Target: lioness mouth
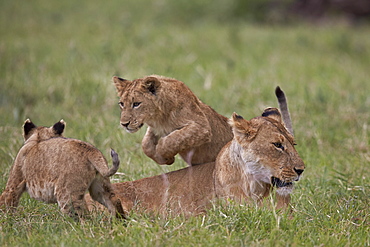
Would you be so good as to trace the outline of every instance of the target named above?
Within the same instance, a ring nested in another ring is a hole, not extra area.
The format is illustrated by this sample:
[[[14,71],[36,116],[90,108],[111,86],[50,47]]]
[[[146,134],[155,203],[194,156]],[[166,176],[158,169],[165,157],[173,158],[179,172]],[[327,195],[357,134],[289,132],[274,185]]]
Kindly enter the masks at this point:
[[[272,177],[271,180],[272,185],[278,187],[276,188],[287,187],[291,186],[294,184],[291,182],[285,182],[283,181],[278,178],[274,177]]]

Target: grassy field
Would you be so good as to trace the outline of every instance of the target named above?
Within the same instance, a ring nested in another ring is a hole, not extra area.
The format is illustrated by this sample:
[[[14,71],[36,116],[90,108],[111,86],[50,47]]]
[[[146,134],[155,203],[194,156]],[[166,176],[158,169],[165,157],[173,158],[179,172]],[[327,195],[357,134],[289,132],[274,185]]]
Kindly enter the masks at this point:
[[[370,246],[370,172],[370,38],[370,26],[290,24],[286,26],[254,24],[233,20],[230,2],[224,1],[126,1],[53,1],[38,0],[34,1],[2,0],[0,7],[0,192],[5,186],[11,165],[22,143],[21,127],[26,117],[40,125],[49,126],[63,118],[67,123],[66,136],[80,139],[94,144],[107,156],[111,146],[119,153],[121,161],[120,172],[126,175],[114,175],[114,182],[137,179],[185,167],[184,162],[178,158],[173,166],[159,166],[143,154],[140,144],[146,128],[134,134],[125,133],[119,126],[119,107],[111,77],[116,74],[129,80],[151,74],[158,74],[176,78],[186,83],[196,95],[220,113],[228,117],[235,111],[248,119],[258,115],[268,106],[278,106],[273,91],[278,84],[286,92],[295,130],[297,149],[307,166],[303,179],[297,185],[293,196],[294,216],[290,217],[270,210],[240,205],[226,206],[215,205],[206,216],[186,219],[181,217],[166,219],[145,215],[133,214],[129,220],[108,222],[103,216],[88,220],[82,225],[61,214],[56,205],[47,205],[31,199],[25,193],[16,214],[0,214],[0,246],[251,246]]]

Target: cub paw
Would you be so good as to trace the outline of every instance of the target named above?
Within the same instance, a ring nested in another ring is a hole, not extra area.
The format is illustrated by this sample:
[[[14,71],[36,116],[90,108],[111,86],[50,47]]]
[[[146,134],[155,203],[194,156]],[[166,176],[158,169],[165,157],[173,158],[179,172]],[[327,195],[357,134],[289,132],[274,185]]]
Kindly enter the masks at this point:
[[[156,156],[154,160],[159,164],[164,165],[170,165],[174,163],[175,159],[175,157],[165,157],[157,155]]]

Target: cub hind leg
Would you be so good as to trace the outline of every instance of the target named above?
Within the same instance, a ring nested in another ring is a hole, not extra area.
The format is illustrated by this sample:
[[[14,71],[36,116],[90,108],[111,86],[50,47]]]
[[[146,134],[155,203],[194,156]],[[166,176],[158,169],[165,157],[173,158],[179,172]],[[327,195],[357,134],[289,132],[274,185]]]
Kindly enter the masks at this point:
[[[106,207],[112,216],[115,216],[119,218],[125,218],[126,213],[122,206],[121,202],[118,197],[114,194],[113,190],[108,178],[104,178],[100,176],[97,176],[93,181],[89,189],[89,192],[92,199],[98,202]]]
[[[68,184],[64,187],[60,187],[55,191],[56,199],[60,208],[62,212],[77,220],[80,219],[88,212],[84,198],[84,195],[87,189],[87,186],[82,188],[76,189],[66,189],[69,188],[75,188]]]
[[[15,210],[19,203],[20,199],[21,196],[26,189],[26,182],[23,177],[22,172],[18,169],[13,167],[13,168],[10,173],[6,186],[3,192],[0,196],[0,208],[5,208],[9,210]]]

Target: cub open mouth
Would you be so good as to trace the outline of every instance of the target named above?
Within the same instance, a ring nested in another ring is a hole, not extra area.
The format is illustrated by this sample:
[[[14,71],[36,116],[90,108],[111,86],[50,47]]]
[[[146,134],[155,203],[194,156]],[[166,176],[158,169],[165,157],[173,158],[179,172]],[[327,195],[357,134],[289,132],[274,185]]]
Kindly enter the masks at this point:
[[[272,177],[271,180],[272,185],[277,187],[278,188],[285,187],[289,187],[293,185],[293,183],[291,182],[285,182],[279,179],[280,178]]]
[[[144,124],[140,124],[137,128],[134,128],[132,129],[127,126],[128,127],[123,127],[125,128],[127,132],[132,133],[134,133],[138,131]]]

